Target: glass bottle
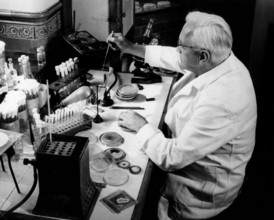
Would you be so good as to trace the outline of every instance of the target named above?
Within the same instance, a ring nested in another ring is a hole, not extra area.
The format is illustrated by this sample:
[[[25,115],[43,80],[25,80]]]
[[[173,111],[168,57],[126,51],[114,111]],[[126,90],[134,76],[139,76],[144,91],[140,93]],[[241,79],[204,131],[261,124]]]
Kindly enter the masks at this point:
[[[27,73],[28,77],[26,78],[34,79],[34,77],[32,73],[31,66],[29,58],[29,56],[26,56],[26,61],[27,69]]]
[[[17,78],[18,74],[16,69],[15,69],[13,65],[13,61],[12,58],[8,58],[8,67],[13,80],[13,86],[15,87],[18,83]]]
[[[19,64],[20,75],[23,75],[25,79],[34,79],[34,77],[31,70],[31,64],[30,66],[29,56],[22,55],[20,56],[22,57],[18,58]]]
[[[44,46],[40,46],[42,57],[42,61],[44,66],[46,63],[46,58],[45,47]]]
[[[38,69],[40,70],[43,66],[43,55],[41,49],[41,47],[40,47],[38,48],[37,49],[37,59]]]
[[[5,73],[6,85],[8,86],[8,90],[13,90],[14,88],[14,80],[9,68],[8,67],[7,63],[5,63]]]

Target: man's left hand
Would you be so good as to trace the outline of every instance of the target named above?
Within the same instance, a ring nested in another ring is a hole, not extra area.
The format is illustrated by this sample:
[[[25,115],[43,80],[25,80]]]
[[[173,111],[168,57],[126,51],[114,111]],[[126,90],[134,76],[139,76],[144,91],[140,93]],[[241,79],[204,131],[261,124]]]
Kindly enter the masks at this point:
[[[144,125],[148,123],[146,119],[142,116],[136,112],[132,111],[122,111],[118,117],[118,125],[125,128],[138,132],[140,128],[144,126]]]

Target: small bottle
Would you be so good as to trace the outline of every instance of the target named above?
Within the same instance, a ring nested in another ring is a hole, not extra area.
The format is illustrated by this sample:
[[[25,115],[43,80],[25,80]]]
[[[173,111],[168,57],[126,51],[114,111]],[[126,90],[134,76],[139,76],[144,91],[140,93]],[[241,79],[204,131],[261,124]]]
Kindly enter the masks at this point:
[[[18,84],[17,78],[18,76],[17,70],[14,68],[13,64],[12,60],[13,62],[12,58],[8,58],[8,63],[9,61],[8,66],[9,70],[11,75],[12,75],[14,87]]]
[[[21,55],[18,59],[18,76],[19,76],[23,75],[22,62],[22,57]]]
[[[40,48],[42,55],[42,60],[44,66],[46,63],[46,55],[44,46],[40,46]]]
[[[34,77],[32,73],[31,66],[29,58],[29,56],[26,56],[27,64],[28,75],[29,77],[27,78],[33,78],[34,80]]]
[[[23,60],[22,61],[22,70],[25,77],[25,78],[30,79],[34,79],[34,77],[31,70],[31,64],[30,66],[29,56],[24,56]]]
[[[21,64],[22,71],[22,75],[24,75],[24,78],[28,78],[28,68],[26,59],[24,59],[26,58],[22,59]]]
[[[5,73],[6,85],[8,86],[8,90],[13,90],[14,88],[14,80],[9,68],[8,67],[7,63],[5,63]]]
[[[44,65],[43,62],[43,55],[41,49],[41,47],[37,48],[37,61],[39,71]]]

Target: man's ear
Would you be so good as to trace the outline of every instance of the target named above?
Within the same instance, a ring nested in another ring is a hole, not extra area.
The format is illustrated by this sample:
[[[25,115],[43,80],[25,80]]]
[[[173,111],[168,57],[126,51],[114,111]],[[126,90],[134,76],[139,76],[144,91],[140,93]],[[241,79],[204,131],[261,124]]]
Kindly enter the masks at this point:
[[[210,58],[210,52],[207,50],[203,49],[199,51],[199,60],[202,62],[207,62]]]

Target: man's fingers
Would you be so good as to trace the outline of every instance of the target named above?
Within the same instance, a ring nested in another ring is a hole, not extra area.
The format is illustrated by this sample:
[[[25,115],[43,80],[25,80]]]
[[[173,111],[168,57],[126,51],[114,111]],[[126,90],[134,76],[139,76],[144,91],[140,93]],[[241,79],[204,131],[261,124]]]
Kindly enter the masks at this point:
[[[122,121],[118,121],[118,126],[123,126]]]
[[[125,112],[124,111],[120,113],[118,117],[119,122],[120,121],[123,121],[125,118]]]
[[[114,38],[118,38],[122,36],[122,34],[120,33],[112,33],[112,37]]]

